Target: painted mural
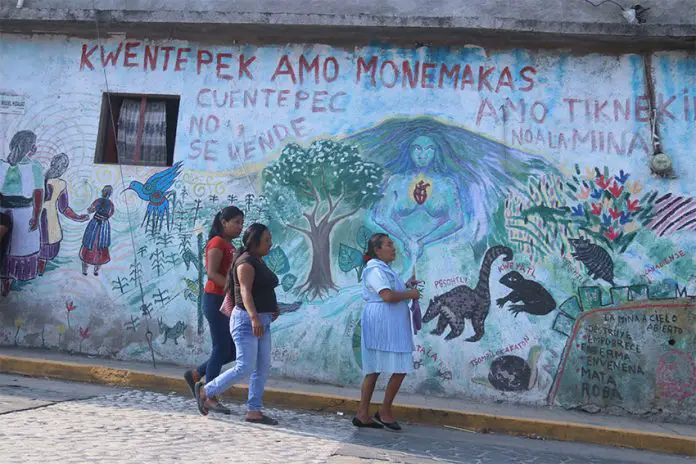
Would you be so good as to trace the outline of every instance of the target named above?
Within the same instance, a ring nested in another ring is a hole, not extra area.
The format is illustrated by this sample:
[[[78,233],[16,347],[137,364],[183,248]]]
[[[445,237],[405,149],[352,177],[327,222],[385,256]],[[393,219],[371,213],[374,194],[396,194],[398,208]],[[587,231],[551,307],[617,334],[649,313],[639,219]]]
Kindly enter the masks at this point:
[[[415,370],[403,387],[416,393],[647,413],[662,410],[688,419],[696,416],[692,384],[696,350],[692,297],[696,297],[696,205],[694,184],[696,165],[688,161],[696,144],[696,56],[680,52],[652,55],[655,97],[648,96],[643,57],[526,50],[486,50],[479,47],[402,49],[385,46],[345,49],[316,45],[208,47],[190,42],[93,41],[1,35],[0,64],[1,91],[23,101],[23,110],[0,114],[0,206],[13,219],[6,260],[1,269],[0,343],[120,358],[191,365],[208,355],[209,343],[201,303],[205,277],[203,254],[207,229],[215,212],[232,203],[245,211],[247,224],[258,220],[270,225],[276,244],[266,260],[280,278],[281,316],[274,326],[273,374],[298,379],[353,385],[360,383],[360,278],[367,239],[375,231],[387,231],[402,251],[394,267],[407,278],[415,273],[425,281],[423,329],[416,337]],[[156,167],[94,163],[104,91],[115,93],[180,96],[173,165]],[[649,164],[656,139],[674,162],[676,179],[651,175]],[[17,65],[46,69],[20,81],[10,70]]]

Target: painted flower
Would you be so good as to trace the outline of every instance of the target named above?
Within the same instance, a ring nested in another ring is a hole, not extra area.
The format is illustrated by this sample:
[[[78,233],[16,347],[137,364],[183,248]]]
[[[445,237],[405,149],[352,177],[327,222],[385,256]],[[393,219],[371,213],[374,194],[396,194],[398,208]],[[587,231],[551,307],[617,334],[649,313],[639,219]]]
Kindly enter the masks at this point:
[[[616,181],[614,181],[613,185],[607,190],[615,197],[613,198],[618,198],[621,194],[623,191],[623,187],[618,185]]]
[[[605,237],[612,241],[619,237],[620,233],[613,228],[614,227],[609,227],[607,231],[604,234]]]
[[[582,204],[578,204],[577,206],[573,206],[571,207],[572,215],[575,216],[580,216],[580,217],[584,216],[584,209]]]
[[[630,193],[635,195],[636,194],[640,193],[642,190],[642,184],[637,180],[633,182],[628,182],[626,185],[627,189]]]
[[[610,226],[612,224],[612,220],[609,215],[605,214],[603,214],[602,217],[602,225],[604,225],[606,227]]]
[[[580,193],[578,193],[577,197],[580,199],[585,200],[589,198],[589,188],[585,188],[587,187],[581,189]]]
[[[84,328],[80,327],[79,330],[80,337],[84,339],[88,338],[90,336],[89,327],[82,329]]]
[[[631,214],[630,213],[622,212],[620,217],[619,221],[621,225],[625,225],[630,220],[631,216]]]
[[[591,206],[592,210],[592,214],[599,216],[602,212],[602,204],[600,203],[592,203]]]
[[[14,324],[17,329],[23,327],[25,321],[24,318],[20,317],[19,317],[15,319]]]
[[[65,333],[66,329],[65,325],[61,324],[58,324],[56,327],[56,331],[59,335],[63,335]]]
[[[625,184],[630,175],[631,174],[626,173],[625,174],[623,170],[620,170],[619,175],[614,177],[621,185]]]
[[[592,195],[592,198],[597,200],[601,199],[603,192],[603,190],[597,189],[593,189]]]
[[[627,205],[629,212],[636,212],[640,210],[639,203],[639,199],[634,199],[636,200],[629,200],[627,201]]]
[[[595,169],[590,167],[586,167],[588,168],[585,168],[585,177],[587,180],[591,180],[595,178]]]
[[[609,212],[612,218],[613,219],[615,220],[621,217],[623,213],[613,208],[609,208]]]
[[[600,188],[604,190],[605,189],[609,186],[610,180],[608,180],[602,175],[598,177],[595,182]]]
[[[76,308],[73,302],[74,301],[66,301],[66,310],[67,312],[71,312],[75,310]]]

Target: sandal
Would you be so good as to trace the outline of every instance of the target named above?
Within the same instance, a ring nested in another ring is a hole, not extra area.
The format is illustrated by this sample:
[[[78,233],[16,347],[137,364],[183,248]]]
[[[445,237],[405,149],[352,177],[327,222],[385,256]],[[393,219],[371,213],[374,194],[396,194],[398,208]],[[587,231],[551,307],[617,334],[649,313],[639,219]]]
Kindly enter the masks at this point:
[[[261,418],[244,418],[245,422],[260,424],[265,425],[278,425],[278,421],[269,417],[265,415],[262,415]]]
[[[379,412],[377,412],[374,417],[373,419],[376,423],[380,424],[386,428],[393,431],[397,431],[402,430],[401,426],[396,421],[389,423],[382,420],[380,416]]]
[[[373,421],[365,423],[361,422],[356,416],[352,418],[352,423],[355,427],[362,428],[368,428],[379,429],[383,428],[383,425]]]
[[[208,410],[205,404],[206,398],[202,397],[201,390],[204,386],[203,382],[200,381],[195,384],[194,391],[197,403],[197,406],[200,413],[205,416],[208,415]]]
[[[219,413],[227,415],[231,415],[231,410],[225,406],[215,397],[211,397],[209,402],[207,406],[209,410]]]

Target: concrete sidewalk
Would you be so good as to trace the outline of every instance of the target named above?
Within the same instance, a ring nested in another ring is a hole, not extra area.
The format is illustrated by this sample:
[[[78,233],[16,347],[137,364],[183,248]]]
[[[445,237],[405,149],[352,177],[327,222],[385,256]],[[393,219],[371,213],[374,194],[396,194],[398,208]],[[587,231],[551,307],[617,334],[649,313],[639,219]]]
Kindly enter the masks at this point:
[[[633,418],[591,414],[552,408],[540,408],[512,405],[485,404],[462,400],[399,394],[395,413],[401,420],[482,432],[494,432],[557,440],[582,442],[696,456],[696,426],[677,424],[650,422]],[[156,370],[149,364],[99,359],[39,350],[28,350],[12,348],[0,348],[0,373],[52,378],[190,395],[182,377],[183,367],[159,363]],[[265,399],[266,403],[274,406],[351,415],[356,411],[359,395],[359,389],[273,379],[268,381]],[[246,388],[240,387],[230,391],[229,399],[242,400],[246,395]],[[374,400],[379,403],[383,392],[376,392]]]

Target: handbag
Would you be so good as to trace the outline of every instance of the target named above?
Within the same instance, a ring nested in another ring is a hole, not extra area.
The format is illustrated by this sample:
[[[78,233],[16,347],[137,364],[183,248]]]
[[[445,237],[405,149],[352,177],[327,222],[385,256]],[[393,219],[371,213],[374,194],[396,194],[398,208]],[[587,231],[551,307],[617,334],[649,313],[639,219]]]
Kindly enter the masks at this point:
[[[222,313],[229,318],[230,318],[235,305],[234,304],[233,298],[231,297],[229,292],[228,291],[225,295],[223,302],[219,310]]]

